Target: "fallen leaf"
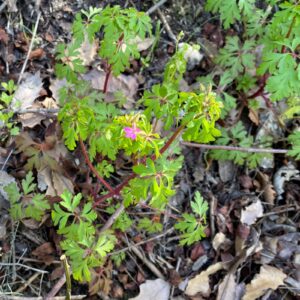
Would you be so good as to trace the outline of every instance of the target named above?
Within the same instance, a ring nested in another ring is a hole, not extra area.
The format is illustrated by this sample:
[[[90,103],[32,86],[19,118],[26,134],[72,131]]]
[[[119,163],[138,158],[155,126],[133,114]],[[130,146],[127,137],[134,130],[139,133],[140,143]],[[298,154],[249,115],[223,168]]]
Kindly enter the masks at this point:
[[[224,233],[220,232],[215,235],[215,236],[212,243],[214,250],[219,250],[220,248],[224,250],[230,249],[229,248],[232,244],[232,242],[227,238],[226,237]]]
[[[128,299],[131,300],[158,300],[156,299],[163,300],[167,300],[169,299],[170,291],[170,284],[167,282],[161,279],[157,279],[155,280],[148,280],[144,283],[140,285],[140,294],[136,297]]]
[[[218,161],[219,172],[221,180],[225,183],[233,180],[233,178],[235,174],[236,168],[232,161],[224,160],[226,161],[219,160],[221,161]]]
[[[98,48],[98,44],[96,40],[94,40],[91,44],[87,36],[86,34],[84,40],[81,44],[80,48],[78,49],[79,51],[79,57],[82,61],[84,66],[88,66],[93,62],[95,57],[97,53]]]
[[[114,93],[118,92],[123,94],[123,96],[127,99],[127,103],[123,106],[126,108],[132,108],[134,98],[137,92],[138,86],[139,84],[135,76],[122,74],[117,77],[111,76],[110,80],[109,80],[107,92],[105,100],[108,102],[112,102],[115,101]],[[93,70],[83,75],[83,79],[89,81],[94,89],[103,90],[106,74],[104,71]]]
[[[50,265],[54,260],[55,259],[53,255],[50,254],[56,253],[52,243],[48,242],[46,242],[41,245],[34,250],[32,251],[32,255],[36,256],[39,260],[44,262],[46,265]]]
[[[218,288],[217,300],[235,300],[236,298],[236,290],[237,284],[235,280],[235,275],[233,274],[227,274],[224,278],[222,282],[220,284]]]
[[[282,195],[284,192],[284,184],[292,178],[298,178],[300,177],[299,174],[300,174],[299,170],[296,169],[294,165],[290,164],[289,165],[281,167],[282,168],[278,169],[274,175],[273,183],[276,191],[277,192],[278,200],[282,199]]]
[[[254,300],[264,295],[267,290],[269,289],[276,290],[279,286],[284,284],[283,280],[288,276],[285,274],[280,270],[274,267],[267,265],[265,265],[260,268],[260,273],[255,276],[254,279],[249,283],[251,284],[246,285],[246,292],[242,300]]]
[[[251,121],[257,126],[259,125],[259,117],[258,112],[250,108],[249,111],[249,112],[248,116]]]
[[[13,99],[11,103],[11,108],[14,110],[22,109],[26,109],[32,106],[32,105],[35,100],[39,95],[43,85],[39,72],[37,72],[37,73],[33,75],[31,74],[27,75],[27,76],[24,81],[20,84],[16,91]]]
[[[41,191],[46,191],[45,195],[50,196],[58,196],[62,194],[64,190],[69,190],[72,194],[74,190],[72,181],[63,175],[53,170],[52,171],[50,167],[47,167],[38,172],[37,181],[38,179],[38,186]]]
[[[220,262],[217,263],[212,265],[206,270],[202,272],[194,278],[189,281],[187,287],[185,291],[185,294],[189,296],[194,296],[199,293],[203,295],[204,296],[208,297],[210,293],[209,276],[213,274],[222,269],[223,269],[223,264]]]
[[[273,185],[270,181],[270,180],[269,176],[259,171],[258,171],[256,177],[260,184],[259,191],[263,191],[263,195],[267,203],[272,204],[274,204],[274,201],[276,196],[276,192]]]
[[[4,29],[0,28],[0,42],[3,42],[6,46],[7,44],[9,40],[9,39],[8,35]]]
[[[143,39],[142,39],[138,36],[135,38],[130,40],[129,43],[132,44],[136,45],[139,52],[146,50],[151,47],[155,39],[151,37]]]
[[[31,52],[29,58],[30,59],[41,59],[45,54],[44,50],[42,48],[38,48],[32,51]]]
[[[257,200],[257,201],[246,207],[246,209],[241,211],[241,221],[242,223],[247,225],[251,225],[255,223],[256,219],[263,216],[263,207],[260,200]]]

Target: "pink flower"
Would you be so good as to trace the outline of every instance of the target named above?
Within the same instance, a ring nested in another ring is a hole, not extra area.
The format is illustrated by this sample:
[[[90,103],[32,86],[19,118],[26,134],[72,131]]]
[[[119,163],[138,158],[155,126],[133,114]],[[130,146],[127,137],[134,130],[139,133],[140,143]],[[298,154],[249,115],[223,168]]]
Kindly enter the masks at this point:
[[[125,136],[128,138],[132,138],[130,139],[135,140],[137,136],[138,133],[142,131],[139,128],[138,129],[134,123],[132,127],[126,127],[124,128],[125,134]]]

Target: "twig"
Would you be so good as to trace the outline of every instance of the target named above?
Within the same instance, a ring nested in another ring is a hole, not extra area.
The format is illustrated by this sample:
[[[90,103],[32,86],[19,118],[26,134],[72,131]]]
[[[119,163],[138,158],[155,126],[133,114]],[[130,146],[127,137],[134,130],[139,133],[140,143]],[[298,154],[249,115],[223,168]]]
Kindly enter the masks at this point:
[[[26,58],[22,67],[22,69],[18,79],[17,84],[19,84],[21,80],[27,65],[30,55],[32,50],[35,37],[37,33],[38,26],[40,19],[41,15],[41,11],[39,11],[37,17],[37,18],[34,29],[32,36],[31,41],[28,52]]]
[[[136,247],[134,245],[130,244],[130,250],[139,258],[143,261],[143,262],[157,277],[162,279],[165,280],[165,277],[160,271],[151,261],[147,259],[143,253]]]
[[[146,240],[142,241],[138,243],[132,245],[136,247],[158,239],[165,236],[170,233],[174,231],[174,228],[172,227],[163,233],[155,236]],[[108,256],[110,256],[115,255],[120,253],[125,252],[131,249],[132,246],[128,246],[128,247],[123,248],[119,250],[109,253]]]
[[[115,221],[121,214],[124,211],[125,207],[123,203],[121,203],[121,204],[116,210],[110,217],[101,229],[100,231],[100,235],[102,233],[111,227]]]
[[[6,1],[5,1],[1,4],[0,9],[0,14],[2,12],[7,5]]]
[[[45,108],[38,108],[36,109],[19,109],[15,110],[7,109],[2,110],[2,113],[7,113],[12,112],[15,114],[22,114],[33,113],[40,114],[48,116],[50,116],[59,112],[61,110],[58,108],[47,109]]]
[[[149,10],[145,13],[149,15],[151,14],[161,7],[162,5],[168,1],[169,0],[161,0],[158,2],[149,9]]]
[[[3,171],[8,161],[14,150],[15,149],[11,149],[8,155],[3,164],[1,168],[1,171]]]
[[[90,160],[88,156],[88,154],[82,139],[80,138],[79,140],[80,146],[86,162],[87,164],[90,169],[101,183],[111,192],[115,191],[114,190],[99,174],[98,172],[93,165]]]
[[[42,270],[35,268],[19,263],[0,263],[0,266],[10,266],[21,267],[29,270],[36,271],[36,272],[48,274],[50,272]]]
[[[257,148],[239,147],[233,146],[213,145],[199,144],[195,143],[185,142],[181,142],[181,144],[187,146],[191,147],[207,149],[212,150],[221,150],[236,151],[254,153],[266,153],[281,154],[285,154],[289,151],[285,149],[271,149]]]
[[[20,293],[26,289],[40,274],[41,273],[34,273],[22,286],[15,291],[15,293]]]
[[[0,299],[7,300],[45,300],[45,298],[40,296],[38,297],[32,297],[14,296],[3,296],[3,298],[1,298],[2,295],[0,294]],[[73,295],[75,296],[71,296],[71,300],[77,300],[86,299],[87,295]],[[52,297],[51,296],[51,300],[65,300],[65,296],[59,296],[55,297]],[[50,298],[48,299],[49,300],[50,300]]]
[[[168,23],[164,15],[160,9],[157,9],[157,12],[164,26],[169,37],[173,42],[177,43],[177,41],[176,37],[172,31],[171,28]]]
[[[60,290],[65,283],[66,282],[66,278],[65,273],[56,283],[51,290],[46,296],[43,300],[50,300],[54,299],[55,296]],[[62,298],[65,299],[65,298],[66,297]]]

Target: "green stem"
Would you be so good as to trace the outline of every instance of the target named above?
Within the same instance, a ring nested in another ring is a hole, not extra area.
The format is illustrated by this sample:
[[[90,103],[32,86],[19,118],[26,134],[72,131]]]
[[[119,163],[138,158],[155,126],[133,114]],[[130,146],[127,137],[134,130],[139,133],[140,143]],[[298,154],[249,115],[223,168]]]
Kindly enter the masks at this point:
[[[71,284],[70,271],[70,267],[67,261],[67,259],[65,255],[62,255],[60,258],[60,259],[63,263],[64,271],[65,271],[66,283],[66,293],[65,300],[71,300]]]

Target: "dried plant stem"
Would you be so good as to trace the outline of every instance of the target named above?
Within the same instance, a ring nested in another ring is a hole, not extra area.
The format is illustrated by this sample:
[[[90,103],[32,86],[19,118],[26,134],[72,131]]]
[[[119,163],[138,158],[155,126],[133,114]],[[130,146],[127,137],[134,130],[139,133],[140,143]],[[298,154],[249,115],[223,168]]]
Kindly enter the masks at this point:
[[[21,80],[25,70],[31,53],[33,46],[34,41],[36,36],[39,23],[41,15],[41,11],[39,11],[37,17],[37,18],[34,29],[31,40],[28,52],[27,51],[27,55],[21,70],[21,72],[18,79],[17,84],[19,84]]]
[[[71,300],[71,282],[70,271],[70,267],[68,263],[67,259],[65,255],[62,255],[60,258],[60,259],[63,263],[64,271],[65,271],[66,283],[66,293],[65,300]]]
[[[88,156],[88,154],[83,141],[81,138],[79,140],[80,146],[86,162],[87,164],[90,169],[101,183],[111,192],[115,191],[114,190],[99,174],[91,162]]]
[[[151,14],[161,7],[162,5],[168,1],[169,0],[161,0],[158,2],[149,9],[149,10],[145,13],[149,15]]]
[[[214,145],[200,144],[188,142],[181,142],[181,144],[187,146],[191,147],[207,149],[212,150],[221,150],[236,151],[252,153],[264,153],[281,154],[285,154],[289,151],[285,149],[272,149],[244,147],[228,146],[218,145]]]

